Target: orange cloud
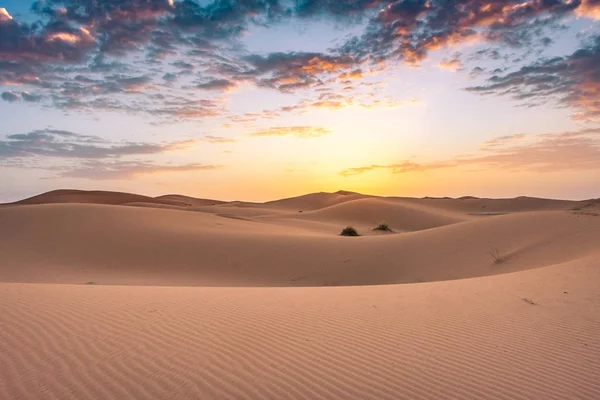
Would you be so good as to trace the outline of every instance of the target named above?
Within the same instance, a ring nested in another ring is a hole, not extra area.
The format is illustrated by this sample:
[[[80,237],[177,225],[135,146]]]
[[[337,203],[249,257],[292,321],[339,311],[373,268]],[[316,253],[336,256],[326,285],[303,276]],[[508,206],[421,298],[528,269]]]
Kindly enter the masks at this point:
[[[405,161],[388,165],[371,165],[359,167],[347,168],[338,174],[345,177],[356,175],[375,170],[389,170],[393,173],[403,173],[452,168],[467,166],[479,166],[504,170],[508,172],[518,171],[543,172],[571,171],[600,170],[600,128],[576,131],[548,134],[542,134],[531,137],[532,140],[524,144],[513,143],[526,136],[522,134],[502,136],[487,142],[483,146],[484,154],[480,155],[464,157],[457,157],[446,160],[428,163],[419,163],[411,161]]]
[[[257,131],[251,134],[251,136],[259,137],[282,136],[295,136],[301,138],[315,138],[321,136],[332,133],[329,129],[322,127],[300,126],[294,126],[290,127],[273,127],[263,130]]]
[[[363,79],[364,77],[362,70],[358,69],[352,71],[343,73],[338,76],[339,80],[344,81],[342,80],[353,79]]]
[[[0,21],[6,21],[14,19],[12,17],[5,8],[0,8]]]
[[[462,66],[461,61],[457,59],[453,59],[451,60],[442,60],[438,65],[440,68],[452,71],[452,72],[456,72],[460,70]]]
[[[582,0],[581,4],[575,11],[578,16],[592,18],[590,19],[600,20],[600,3],[589,0]]]
[[[301,70],[310,74],[316,74],[325,72],[329,72],[346,69],[350,64],[341,59],[330,59],[328,60],[318,56],[316,56],[309,60],[307,64],[301,67]]]

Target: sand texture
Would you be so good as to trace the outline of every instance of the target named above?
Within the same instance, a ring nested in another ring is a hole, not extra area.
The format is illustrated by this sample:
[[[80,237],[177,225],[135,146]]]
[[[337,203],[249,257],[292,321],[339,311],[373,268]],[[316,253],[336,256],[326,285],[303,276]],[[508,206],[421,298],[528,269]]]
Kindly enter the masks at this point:
[[[600,222],[598,201],[565,201],[529,198],[499,199],[422,199],[367,196],[350,192],[318,193],[264,203],[226,202],[175,195],[152,197],[115,192],[59,190],[0,207],[0,399],[570,399],[600,399]],[[338,235],[345,225],[353,225],[362,237],[343,237]],[[372,231],[382,221],[386,221],[393,232]]]

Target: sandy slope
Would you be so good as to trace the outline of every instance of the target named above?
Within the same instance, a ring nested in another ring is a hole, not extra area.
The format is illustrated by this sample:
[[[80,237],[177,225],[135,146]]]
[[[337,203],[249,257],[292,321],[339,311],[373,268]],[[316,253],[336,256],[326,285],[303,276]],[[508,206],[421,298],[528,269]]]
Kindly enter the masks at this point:
[[[222,217],[205,213],[144,208],[73,204],[53,204],[31,207],[12,207],[0,209],[0,250],[3,260],[0,270],[0,281],[31,282],[124,284],[147,285],[292,286],[352,285],[418,282],[474,277],[541,267],[586,256],[598,249],[600,218],[559,211],[523,213],[481,218],[412,233],[390,234],[353,238],[337,236],[338,231],[316,230],[285,225]],[[494,246],[507,260],[496,265],[489,253]]]
[[[335,224],[337,230],[349,224],[361,229],[364,234],[381,222],[386,222],[397,232],[415,231],[432,228],[464,221],[473,218],[459,213],[431,207],[421,204],[404,201],[394,201],[378,198],[358,198],[356,199],[345,199],[332,205],[311,211],[293,214],[294,219],[328,223]],[[287,215],[277,215],[278,218],[291,216]]]
[[[186,205],[186,206],[197,207],[213,205],[227,203],[222,201],[217,200],[196,198],[187,196],[177,195],[162,195],[164,196],[159,196],[155,198],[157,200],[174,202],[175,203],[182,203]]]
[[[0,284],[0,325],[1,367],[0,399],[126,399],[205,399],[482,399],[600,399],[600,361],[598,259],[589,258],[570,263],[511,274],[464,280],[405,285],[321,288],[201,288]]]
[[[342,191],[339,191],[334,193],[318,192],[295,197],[271,201],[265,203],[265,206],[272,208],[279,208],[297,211],[301,210],[306,211],[315,210],[341,203],[367,197],[370,197],[358,193]]]
[[[498,199],[468,197],[457,199],[439,199],[431,198],[417,199],[395,198],[389,198],[403,201],[407,201],[440,209],[471,214],[502,213],[537,211],[545,211],[568,210],[586,203],[586,201],[575,201],[548,199],[528,197],[523,196],[514,198]]]
[[[56,191],[0,208],[0,399],[162,399],[185,398],[315,399],[486,398],[531,399],[600,399],[600,246],[600,203],[521,198],[511,199],[430,199],[382,198],[347,192],[319,193],[266,203],[222,202],[172,195],[155,198],[112,192]],[[346,224],[355,225],[365,236],[354,238],[337,236]],[[397,233],[374,233],[370,229],[384,219]],[[497,248],[503,262],[495,263],[489,252]]]

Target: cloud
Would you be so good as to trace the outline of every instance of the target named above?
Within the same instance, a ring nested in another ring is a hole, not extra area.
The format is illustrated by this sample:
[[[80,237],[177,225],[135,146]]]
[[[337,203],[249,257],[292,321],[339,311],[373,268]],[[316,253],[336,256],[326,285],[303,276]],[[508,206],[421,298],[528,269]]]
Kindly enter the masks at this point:
[[[70,84],[57,93],[52,95],[53,107],[67,111],[91,112],[118,112],[130,114],[140,114],[149,115],[155,118],[170,122],[184,120],[209,118],[221,115],[223,111],[218,101],[205,99],[194,99],[190,97],[175,96],[167,94],[155,93],[141,93],[136,90],[123,90],[118,86],[101,84],[96,91],[103,95],[92,96],[88,95],[89,87],[74,84]],[[137,95],[134,103],[128,96],[133,93]]]
[[[293,126],[289,127],[273,127],[266,129],[257,131],[251,134],[251,136],[258,137],[283,136],[295,136],[301,138],[315,138],[321,136],[332,133],[329,129],[322,127],[300,126]]]
[[[282,113],[295,112],[302,113],[306,113],[312,110],[321,110],[334,111],[352,107],[364,110],[391,108],[396,108],[420,103],[418,99],[402,100],[398,100],[388,96],[377,98],[370,92],[365,94],[355,93],[352,86],[349,91],[344,88],[337,92],[328,89],[320,93],[317,99],[306,98],[294,105],[281,107],[275,110],[265,110],[260,116],[264,118],[279,116]]]
[[[472,69],[469,74],[470,77],[475,78],[485,72],[485,69],[477,66]]]
[[[600,20],[600,2],[597,0],[582,0],[580,6],[576,10],[576,14],[579,16],[591,18],[596,20]]]
[[[531,1],[503,0],[484,2],[478,0],[452,1],[400,0],[384,5],[389,2],[381,2],[382,7],[371,20],[363,33],[350,39],[339,48],[340,54],[351,55],[360,60],[369,59],[374,61],[399,59],[408,64],[416,64],[424,60],[430,51],[475,41],[489,41],[518,47],[530,44],[543,33],[544,28],[556,27],[560,18],[573,12],[581,5],[581,1]],[[366,8],[375,4],[364,2],[358,2]]]
[[[379,165],[373,164],[368,166],[349,168],[342,171],[338,174],[345,177],[362,174],[362,173],[380,169],[387,169],[392,171],[392,173],[404,173],[446,168],[452,167],[456,166],[451,163],[439,163],[421,164],[408,161],[405,161],[400,163],[388,165]]]
[[[44,129],[21,134],[8,135],[6,140],[0,141],[0,158],[22,158],[38,156],[77,159],[94,159],[117,158],[125,156],[159,154],[169,151],[185,149],[195,144],[194,140],[179,141],[161,144],[127,142],[123,143],[106,141],[97,136],[83,135],[67,131],[51,129]]]
[[[20,96],[16,93],[12,91],[5,91],[7,92],[3,92],[0,96],[3,100],[10,102],[14,102],[19,100],[20,98]]]
[[[95,180],[107,180],[130,179],[140,175],[163,173],[196,171],[218,169],[222,166],[191,163],[178,165],[164,164],[149,160],[127,159],[140,156],[165,155],[172,151],[185,150],[197,144],[197,140],[189,140],[158,143],[112,142],[93,135],[85,135],[63,130],[51,129],[43,129],[20,134],[7,135],[6,140],[0,140],[0,165],[21,168],[29,168],[42,169],[56,174],[51,178],[81,178]]]
[[[198,84],[194,87],[201,89],[214,90],[220,90],[225,91],[232,88],[236,86],[236,83],[226,79],[214,79],[207,82]]]
[[[54,168],[59,172],[54,178],[79,178],[93,180],[119,180],[132,179],[142,175],[182,172],[209,171],[222,168],[221,166],[215,165],[207,165],[195,163],[179,165],[160,164],[148,162],[134,161],[114,161],[108,162],[90,161],[74,167],[64,167]]]
[[[137,0],[107,1],[77,0],[36,0],[31,9],[38,22],[18,22],[5,8],[0,10],[0,85],[36,93],[30,96],[20,95],[23,100],[74,112],[108,111],[151,114],[160,118],[195,119],[221,115],[216,107],[207,107],[196,104],[166,105],[155,95],[168,88],[170,95],[178,96],[199,93],[208,98],[189,100],[217,102],[210,91],[226,91],[244,82],[286,93],[310,89],[320,89],[356,91],[350,81],[364,79],[365,72],[389,63],[419,64],[433,51],[444,47],[462,45],[474,41],[522,47],[548,41],[545,32],[559,26],[561,17],[572,15],[597,18],[597,0],[498,0],[487,2],[479,0],[450,1],[442,0],[302,0],[291,2],[272,0],[207,1]],[[292,21],[311,19],[327,19],[354,25],[361,33],[322,52],[279,52],[249,55],[240,39],[253,25],[267,28]],[[439,66],[459,70],[461,59],[443,60]],[[336,100],[318,99],[324,106],[337,107]],[[492,49],[478,57],[497,57]]]
[[[258,86],[264,86],[286,91],[322,85],[326,75],[340,73],[353,68],[358,64],[351,56],[335,56],[318,53],[300,52],[293,52],[285,53],[269,53],[267,56],[255,55],[246,56],[244,60],[250,64],[251,68],[245,75],[256,76]]]
[[[214,144],[235,143],[236,141],[235,139],[227,138],[219,136],[207,135],[204,136],[204,141]]]
[[[462,69],[462,65],[459,59],[453,59],[451,60],[442,60],[438,65],[440,68],[449,70],[454,72],[458,72]]]
[[[26,91],[25,91],[21,93],[21,95],[22,99],[27,102],[37,102],[41,100],[43,96],[39,95],[30,93]]]
[[[488,79],[485,85],[475,86],[466,88],[467,91],[487,95],[509,96],[518,101],[546,103],[553,100],[560,105],[570,107],[576,110],[574,118],[580,120],[600,121],[600,34],[587,46],[582,48],[567,56],[539,60],[531,65],[525,66],[514,72],[507,73],[503,75],[495,75]]]
[[[0,21],[4,21],[3,22],[9,21],[13,19],[12,17],[5,8],[0,8]]]
[[[353,19],[359,22],[365,12],[378,6],[393,3],[393,1],[389,0],[382,1],[378,0],[298,0],[295,2],[294,13],[302,18],[306,18],[318,16],[333,16],[340,19]]]
[[[453,54],[452,58],[448,59],[449,58],[444,58],[438,65],[440,68],[449,70],[455,72],[457,72],[463,69],[463,65],[461,59],[461,53],[457,52]]]
[[[498,146],[505,145],[508,143],[516,141],[527,137],[527,135],[523,133],[518,133],[520,134],[515,134],[502,136],[498,137],[483,143],[482,147],[494,147]]]
[[[457,157],[452,159],[429,163],[418,163],[411,161],[403,161],[399,163],[387,165],[371,165],[346,169],[340,172],[341,176],[347,177],[375,170],[389,170],[393,173],[403,173],[472,166],[486,167],[510,172],[521,171],[544,173],[568,171],[600,170],[600,128],[589,129],[551,134],[544,134],[528,137],[522,134],[503,136],[484,143],[483,148],[485,154],[467,157]],[[527,138],[528,142],[522,143]]]
[[[21,23],[11,18],[6,17],[7,12],[3,12],[0,22],[0,60],[3,61],[48,62],[78,62],[83,61],[84,57],[95,45],[94,39],[88,30],[82,27],[76,28],[58,21],[49,23],[40,30],[37,24],[31,24]]]

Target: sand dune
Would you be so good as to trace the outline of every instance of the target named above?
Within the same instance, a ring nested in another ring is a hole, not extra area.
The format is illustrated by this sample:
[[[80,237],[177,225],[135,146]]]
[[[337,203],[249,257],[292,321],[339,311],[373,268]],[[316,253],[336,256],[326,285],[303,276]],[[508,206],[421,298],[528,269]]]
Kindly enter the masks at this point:
[[[88,203],[95,204],[122,205],[128,203],[138,202],[177,205],[185,205],[185,203],[177,200],[163,199],[134,194],[118,192],[104,191],[65,190],[55,190],[12,203],[12,205],[31,205],[40,204],[63,203]]]
[[[599,310],[600,214],[597,201],[575,202],[527,198],[503,199],[440,199],[384,198],[347,192],[319,193],[265,203],[225,202],[174,195],[151,197],[112,192],[60,191],[44,194],[0,208],[0,399],[168,399],[204,398],[259,399],[492,399],[600,399],[600,363]],[[340,237],[340,229],[350,223],[359,229],[363,237]],[[373,233],[371,227],[385,219],[395,233]]]
[[[302,227],[231,218],[197,212],[81,204],[54,204],[32,207],[12,207],[0,209],[0,251],[4,261],[0,270],[0,281],[72,283],[88,282],[147,285],[291,286],[354,285],[418,282],[473,277],[545,266],[585,256],[598,249],[597,240],[600,235],[600,219],[559,211],[524,213],[481,218],[417,232],[355,238],[339,237],[336,231],[329,232]],[[492,248],[497,248],[506,260],[496,265],[489,253]]]
[[[215,205],[226,203],[227,202],[217,200],[196,198],[187,196],[177,195],[164,195],[156,197],[155,199],[161,201],[169,201],[175,203],[182,203],[188,206],[193,207],[197,207]]]
[[[498,199],[479,198],[467,196],[459,199],[438,199],[430,198],[418,199],[392,198],[403,201],[407,201],[440,209],[471,214],[502,213],[537,211],[547,211],[568,210],[586,203],[585,201],[574,201],[547,199],[528,197],[523,196],[514,198]]]
[[[363,198],[368,196],[352,192],[343,191],[339,191],[334,193],[329,193],[323,192],[317,193],[313,193],[296,197],[266,202],[265,205],[268,207],[282,208],[296,211],[298,210],[307,211],[319,209],[344,202]]]
[[[391,201],[379,198],[357,198],[341,201],[336,204],[312,211],[300,213],[294,213],[293,218],[321,222],[335,223],[337,228],[349,225],[362,228],[362,232],[366,233],[381,222],[385,221],[396,231],[415,231],[447,225],[468,220],[467,216],[406,201]]]

